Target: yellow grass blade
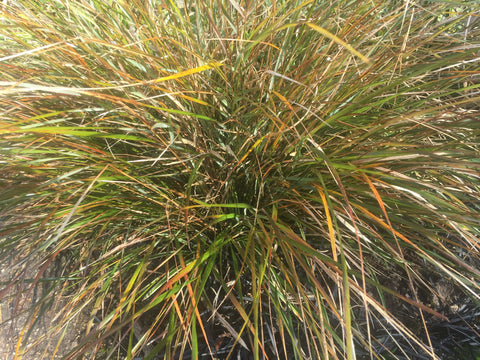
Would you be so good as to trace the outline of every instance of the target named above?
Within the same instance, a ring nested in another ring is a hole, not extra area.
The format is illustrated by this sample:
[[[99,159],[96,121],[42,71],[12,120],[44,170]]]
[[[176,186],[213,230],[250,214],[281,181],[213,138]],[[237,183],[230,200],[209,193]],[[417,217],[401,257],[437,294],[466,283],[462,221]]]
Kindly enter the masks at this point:
[[[222,66],[224,64],[222,64],[218,62],[211,62],[211,63],[198,67],[186,70],[179,73],[174,74],[156,79],[152,82],[156,83],[165,81],[175,79],[181,78],[186,76],[204,71],[213,68]]]
[[[319,194],[322,199],[322,202],[324,206],[327,222],[330,238],[333,257],[334,262],[335,261],[336,263],[338,259],[336,246],[334,229],[328,205],[327,200],[324,193],[323,194],[323,189],[318,186],[316,186]]]
[[[327,30],[317,25],[310,23],[306,23],[306,25],[310,27],[324,36],[332,40],[338,44],[344,47],[350,52],[354,55],[358,57],[363,61],[366,63],[370,63],[370,60],[366,57],[356,50],[350,45],[338,37]]]

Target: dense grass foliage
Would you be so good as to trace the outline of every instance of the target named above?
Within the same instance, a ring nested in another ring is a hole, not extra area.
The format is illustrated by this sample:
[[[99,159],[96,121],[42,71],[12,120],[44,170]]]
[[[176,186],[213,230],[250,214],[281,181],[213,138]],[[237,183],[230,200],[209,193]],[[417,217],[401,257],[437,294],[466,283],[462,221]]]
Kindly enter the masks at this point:
[[[15,0],[1,4],[0,47],[0,258],[4,264],[15,258],[11,286],[20,282],[24,264],[38,265],[38,274],[24,288],[28,292],[41,283],[46,291],[31,313],[39,317],[54,297],[65,297],[64,307],[50,335],[68,329],[80,312],[90,316],[83,338],[67,359],[176,358],[329,359],[445,359],[478,351],[478,317],[468,317],[479,309],[480,273],[479,87],[480,7],[475,1],[462,2],[353,0],[349,1],[215,1]],[[442,282],[456,290],[444,296],[436,285]],[[453,323],[461,336],[441,335]],[[56,276],[45,277],[51,267],[61,267]],[[23,339],[36,323],[27,324]],[[28,350],[19,342],[18,354]]]

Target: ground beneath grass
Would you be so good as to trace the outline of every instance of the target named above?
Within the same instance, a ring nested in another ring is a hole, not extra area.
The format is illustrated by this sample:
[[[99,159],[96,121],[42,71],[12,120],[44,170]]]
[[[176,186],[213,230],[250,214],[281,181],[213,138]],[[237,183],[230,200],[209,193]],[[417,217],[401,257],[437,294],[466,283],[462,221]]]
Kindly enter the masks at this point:
[[[0,360],[28,360],[59,359],[63,358],[80,343],[86,334],[87,325],[91,318],[88,308],[77,316],[67,327],[55,328],[61,321],[62,311],[69,300],[68,295],[52,297],[50,302],[46,302],[42,295],[52,293],[46,286],[52,285],[50,279],[59,277],[54,266],[45,272],[44,277],[47,281],[38,281],[36,286],[32,285],[40,267],[39,261],[32,260],[31,264],[18,265],[17,259],[12,259],[9,265],[0,269]],[[427,315],[430,334],[435,342],[434,347],[437,353],[443,355],[442,359],[457,359],[458,351],[450,352],[456,346],[461,352],[468,343],[480,344],[480,308],[463,296],[461,291],[450,282],[439,277],[431,283],[433,292],[428,294],[418,293],[419,298],[434,310],[449,318],[446,322]],[[414,311],[397,299],[391,298],[389,307],[404,322],[412,321],[412,329],[416,323],[420,324],[419,319],[409,317]],[[412,297],[407,293],[401,293],[408,287],[395,277],[394,274],[389,274],[390,284],[405,297]],[[221,335],[229,332],[220,325],[213,321],[212,332],[217,339],[212,339],[212,344],[216,344]],[[41,315],[38,321],[34,322],[36,310]],[[45,303],[45,310],[37,305]],[[222,354],[215,355],[222,360]],[[13,278],[15,282],[9,286]],[[475,344],[472,349],[478,349]],[[144,327],[149,328],[148,322]]]
[[[63,329],[51,330],[60,320],[61,310],[69,299],[58,296],[51,299],[51,306],[44,310],[36,306],[42,301],[42,297],[45,292],[44,283],[39,283],[35,286],[31,286],[39,267],[39,263],[26,264],[22,267],[13,265],[17,262],[12,258],[10,265],[0,269],[0,280],[2,295],[0,299],[0,360],[27,360],[60,359],[69,353],[73,348],[77,346],[79,341],[84,334],[89,317],[86,312],[79,315],[74,323],[69,324],[68,328],[63,333]],[[42,314],[39,321],[34,322],[35,309]],[[8,285],[14,276],[17,280],[14,285]],[[61,339],[61,345],[57,345]]]

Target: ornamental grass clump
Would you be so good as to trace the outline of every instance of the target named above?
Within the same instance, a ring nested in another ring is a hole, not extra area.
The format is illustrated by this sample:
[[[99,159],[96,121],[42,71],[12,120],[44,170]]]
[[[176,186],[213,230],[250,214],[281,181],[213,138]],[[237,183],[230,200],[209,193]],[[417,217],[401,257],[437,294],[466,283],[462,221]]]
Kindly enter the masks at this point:
[[[80,340],[63,355],[65,359],[439,359],[446,354],[444,331],[451,318],[469,334],[464,342],[456,331],[453,354],[479,354],[480,274],[479,86],[480,7],[476,2],[330,1],[181,1],[19,0],[5,1],[1,7],[0,98],[0,259],[4,267],[12,263],[10,281],[2,284],[6,290],[18,285],[17,300],[41,287],[42,293],[28,310],[32,312],[18,339],[17,356],[29,353],[29,337],[50,305],[62,298],[55,322],[35,341],[36,347],[69,330],[79,318],[86,319]],[[57,351],[68,348],[61,335],[54,345]],[[476,317],[462,312],[466,303]],[[34,276],[24,274],[35,265]],[[56,355],[45,351],[45,359]]]

